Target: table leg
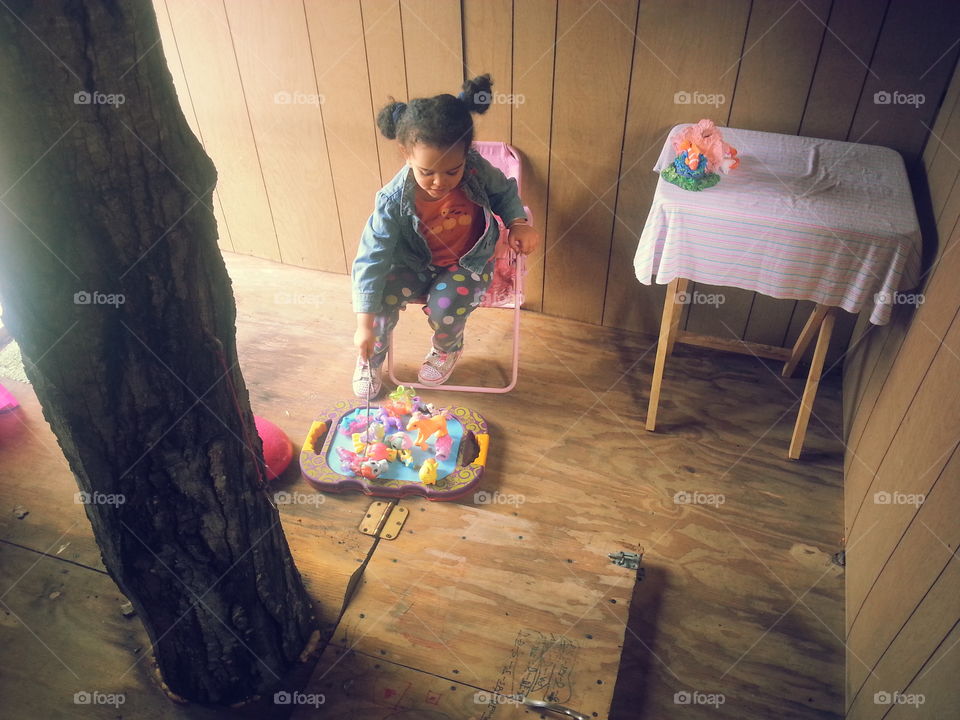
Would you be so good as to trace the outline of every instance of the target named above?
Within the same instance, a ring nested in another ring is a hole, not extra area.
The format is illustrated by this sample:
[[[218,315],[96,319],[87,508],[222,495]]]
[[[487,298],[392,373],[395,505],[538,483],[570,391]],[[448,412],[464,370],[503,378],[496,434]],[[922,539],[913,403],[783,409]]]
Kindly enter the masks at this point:
[[[670,326],[669,337],[666,350],[666,355],[671,357],[679,330],[679,324],[682,318],[683,312],[683,305],[678,303],[680,306],[676,308],[671,317]],[[676,297],[685,294],[688,288],[689,282],[687,279],[677,278]]]
[[[788,452],[788,458],[794,460],[799,459],[814,401],[820,380],[826,354],[834,325],[836,309],[830,306],[824,313],[809,373],[801,401],[801,405]]]
[[[814,309],[803,328],[792,350],[789,360],[785,363],[782,373],[782,377],[791,377],[799,361],[806,351],[816,331],[820,328],[829,307],[817,304]]]
[[[682,309],[682,304],[678,302],[677,297],[682,283],[685,289],[687,281],[677,278],[669,283],[666,293],[657,350],[654,372],[652,380],[645,430],[651,431],[655,430],[658,406],[666,359],[674,343]]]

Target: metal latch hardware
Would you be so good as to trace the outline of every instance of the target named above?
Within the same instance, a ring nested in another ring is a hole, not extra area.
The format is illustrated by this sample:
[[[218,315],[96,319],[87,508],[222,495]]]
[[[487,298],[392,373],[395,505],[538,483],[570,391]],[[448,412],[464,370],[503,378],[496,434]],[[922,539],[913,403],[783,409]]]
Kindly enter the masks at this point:
[[[642,561],[642,553],[625,552],[621,551],[620,552],[609,554],[608,556],[613,564],[631,569],[637,569]]]

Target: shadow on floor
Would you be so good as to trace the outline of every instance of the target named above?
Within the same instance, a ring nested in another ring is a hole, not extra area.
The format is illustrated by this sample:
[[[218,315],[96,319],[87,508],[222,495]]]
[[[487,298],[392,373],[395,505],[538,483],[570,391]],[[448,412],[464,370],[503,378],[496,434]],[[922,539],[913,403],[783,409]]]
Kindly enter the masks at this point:
[[[657,621],[667,582],[667,574],[663,568],[641,566],[634,586],[619,670],[608,720],[639,720],[646,717],[649,679],[655,672],[654,666],[660,662],[655,655],[656,650]]]

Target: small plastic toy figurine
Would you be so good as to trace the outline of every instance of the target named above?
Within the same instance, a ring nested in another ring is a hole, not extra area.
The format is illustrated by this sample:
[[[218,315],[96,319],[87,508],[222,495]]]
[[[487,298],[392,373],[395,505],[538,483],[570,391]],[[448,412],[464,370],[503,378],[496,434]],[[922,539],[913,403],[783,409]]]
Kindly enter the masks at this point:
[[[344,448],[338,448],[337,452],[341,462],[341,466],[344,471],[352,472],[355,475],[360,475],[368,479],[376,479],[381,474],[387,470],[388,464],[386,460],[379,460],[365,457]]]
[[[446,414],[440,413],[431,417],[424,416],[422,413],[414,411],[406,428],[408,431],[417,430],[417,437],[413,444],[425,451],[429,449],[427,442],[431,436],[435,434],[439,437],[443,437],[448,435]]]
[[[413,445],[412,441],[406,433],[402,432],[397,432],[387,437],[385,441],[388,451],[392,453],[388,458],[391,462],[398,460],[408,467],[412,466],[413,458],[410,449]]]
[[[426,416],[432,416],[437,414],[437,410],[434,404],[430,403],[424,403],[419,396],[414,396],[413,401],[412,412],[416,411]]]
[[[390,393],[388,401],[382,404],[382,409],[394,417],[398,418],[411,413],[414,409],[414,405],[415,391],[411,388],[406,388],[400,384],[394,391]]]
[[[367,446],[365,457],[374,460],[390,460],[390,450],[386,444],[382,443],[374,443]]]
[[[377,478],[388,469],[388,462],[385,460],[366,460],[361,462],[359,467],[360,473],[364,478],[372,480]]]
[[[387,408],[381,407],[378,413],[378,417],[379,423],[383,425],[384,431],[386,433],[402,431],[402,424],[400,418],[391,414]]]
[[[350,437],[355,433],[359,433],[366,429],[373,418],[365,414],[357,417],[344,427],[342,427],[340,431],[342,435]]]
[[[341,462],[341,466],[344,471],[348,471],[356,473],[359,469],[359,464],[360,458],[356,453],[344,448],[337,448],[337,453]]]
[[[452,449],[453,439],[449,434],[437,437],[435,444],[435,457],[438,462],[441,462],[447,460]]]
[[[353,443],[354,451],[359,454],[363,454],[366,446],[372,444],[382,442],[384,437],[384,425],[378,422],[374,422],[369,425],[366,430],[353,434],[351,437]]]
[[[432,458],[427,458],[424,462],[419,471],[419,479],[424,484],[436,484],[438,463],[436,459]]]

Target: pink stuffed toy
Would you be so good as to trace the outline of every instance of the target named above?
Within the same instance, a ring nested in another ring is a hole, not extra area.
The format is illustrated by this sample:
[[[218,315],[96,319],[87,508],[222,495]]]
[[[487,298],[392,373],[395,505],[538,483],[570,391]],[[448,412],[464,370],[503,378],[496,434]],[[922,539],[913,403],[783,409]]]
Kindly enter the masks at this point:
[[[724,142],[721,134],[711,119],[701,119],[698,123],[684,128],[673,137],[674,148],[678,154],[692,147],[707,158],[707,172],[722,172],[726,174],[740,165],[736,149]],[[688,156],[698,157],[696,152],[690,152]],[[694,165],[691,169],[697,169]]]

